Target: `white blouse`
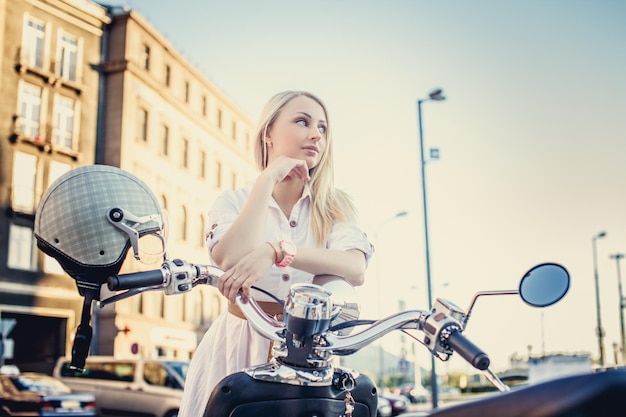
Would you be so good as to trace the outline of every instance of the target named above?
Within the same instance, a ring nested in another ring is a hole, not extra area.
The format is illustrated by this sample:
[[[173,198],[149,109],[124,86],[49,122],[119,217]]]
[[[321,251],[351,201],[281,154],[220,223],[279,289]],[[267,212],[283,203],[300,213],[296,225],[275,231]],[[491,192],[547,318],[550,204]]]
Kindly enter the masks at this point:
[[[300,199],[296,202],[288,219],[282,211],[275,200],[271,198],[265,225],[264,240],[272,242],[283,240],[291,241],[298,247],[317,247],[314,236],[310,228],[311,206],[311,195],[310,188],[307,183]],[[206,231],[207,244],[211,261],[216,264],[211,255],[212,248],[226,232],[239,214],[248,198],[255,181],[253,181],[244,188],[223,192],[215,201],[209,213],[209,225]],[[325,245],[326,249],[342,250],[357,249],[363,252],[368,263],[373,251],[372,246],[363,232],[356,223],[335,222]],[[313,274],[290,267],[282,268],[273,265],[269,272],[258,281],[255,285],[271,293],[281,299],[285,299],[292,284],[312,282]],[[273,301],[268,296],[259,292],[253,294],[254,298],[260,301]]]

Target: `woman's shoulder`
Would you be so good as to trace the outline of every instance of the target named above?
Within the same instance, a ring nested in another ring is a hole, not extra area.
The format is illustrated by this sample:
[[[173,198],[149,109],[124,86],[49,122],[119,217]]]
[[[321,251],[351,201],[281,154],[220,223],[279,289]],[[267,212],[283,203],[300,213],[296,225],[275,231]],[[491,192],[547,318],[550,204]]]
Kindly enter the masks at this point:
[[[338,220],[345,222],[356,222],[358,217],[357,211],[352,198],[348,193],[340,189],[335,189],[334,198],[337,209],[341,216],[340,218],[335,218],[336,222]]]
[[[248,197],[250,193],[255,180],[253,180],[244,186],[238,188],[232,189],[223,190],[218,196],[218,198],[233,200],[239,200],[243,199],[244,201]]]

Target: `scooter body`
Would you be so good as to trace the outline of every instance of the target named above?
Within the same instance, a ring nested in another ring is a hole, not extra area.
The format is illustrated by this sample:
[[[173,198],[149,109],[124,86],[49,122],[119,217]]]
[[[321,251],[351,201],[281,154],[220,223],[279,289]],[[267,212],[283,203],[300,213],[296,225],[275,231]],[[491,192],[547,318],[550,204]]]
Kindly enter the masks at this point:
[[[345,372],[336,369],[332,384],[321,386],[302,386],[255,379],[246,372],[238,372],[225,377],[213,390],[203,417],[256,417],[260,416],[283,417],[336,417],[346,415],[346,406],[352,407],[352,417],[377,417],[377,388],[371,379],[361,374],[354,381],[354,385],[349,388],[351,397],[347,397],[347,392],[341,381]]]

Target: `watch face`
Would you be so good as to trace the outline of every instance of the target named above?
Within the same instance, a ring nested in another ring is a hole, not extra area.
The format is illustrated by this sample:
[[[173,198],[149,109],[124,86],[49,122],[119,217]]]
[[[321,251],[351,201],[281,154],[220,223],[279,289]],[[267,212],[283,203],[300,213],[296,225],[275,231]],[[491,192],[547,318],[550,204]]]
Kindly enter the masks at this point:
[[[292,255],[292,256],[296,254],[296,247],[292,242],[288,241],[282,241],[280,247],[281,245],[281,249],[285,254]]]

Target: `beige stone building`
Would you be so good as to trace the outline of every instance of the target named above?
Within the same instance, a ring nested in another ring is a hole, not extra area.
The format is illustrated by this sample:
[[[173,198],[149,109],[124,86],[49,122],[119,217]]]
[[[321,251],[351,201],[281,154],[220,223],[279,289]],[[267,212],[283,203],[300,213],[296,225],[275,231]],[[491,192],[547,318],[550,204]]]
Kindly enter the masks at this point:
[[[62,272],[54,260],[46,257],[36,249],[33,233],[34,214],[41,195],[54,179],[78,165],[93,164],[95,159],[99,76],[91,65],[99,62],[101,40],[106,26],[110,21],[105,8],[85,0],[0,0],[0,98],[0,249],[0,319],[15,321],[13,329],[4,338],[13,341],[13,360],[27,369],[48,370],[57,356],[65,354],[71,343],[71,336],[79,320],[82,303],[73,280]]]
[[[242,186],[257,173],[253,159],[252,134],[253,126],[249,118],[175,50],[172,45],[136,12],[116,8],[110,12],[112,20],[102,67],[105,82],[103,99],[104,107],[101,144],[96,157],[98,162],[119,167],[133,173],[146,182],[161,201],[169,216],[168,254],[170,258],[180,257],[191,262],[208,263],[204,237],[207,210],[221,190]],[[101,339],[97,353],[124,355],[136,351],[147,356],[161,356],[185,359],[190,357],[199,339],[218,313],[225,307],[224,300],[214,288],[198,288],[184,295],[165,297],[161,292],[151,292],[103,309],[98,318]],[[123,268],[122,272],[151,267],[137,264],[132,258]],[[116,329],[131,329],[126,333],[115,333]]]
[[[0,0],[0,156],[0,319],[17,323],[3,338],[12,340],[12,361],[25,369],[49,371],[58,356],[70,354],[73,333],[79,321],[82,303],[72,279],[53,261],[36,248],[33,232],[34,213],[41,196],[52,181],[76,166],[98,163],[117,166],[137,175],[151,187],[169,214],[168,255],[199,263],[209,262],[204,243],[206,213],[218,192],[244,184],[256,174],[252,156],[252,121],[172,47],[170,43],[136,12],[106,7],[88,0]],[[94,305],[92,354],[181,358],[189,358],[199,338],[224,306],[224,301],[213,288],[196,289],[188,294],[165,297],[155,290],[100,309]],[[130,259],[120,272],[153,269],[160,265],[142,265]]]

